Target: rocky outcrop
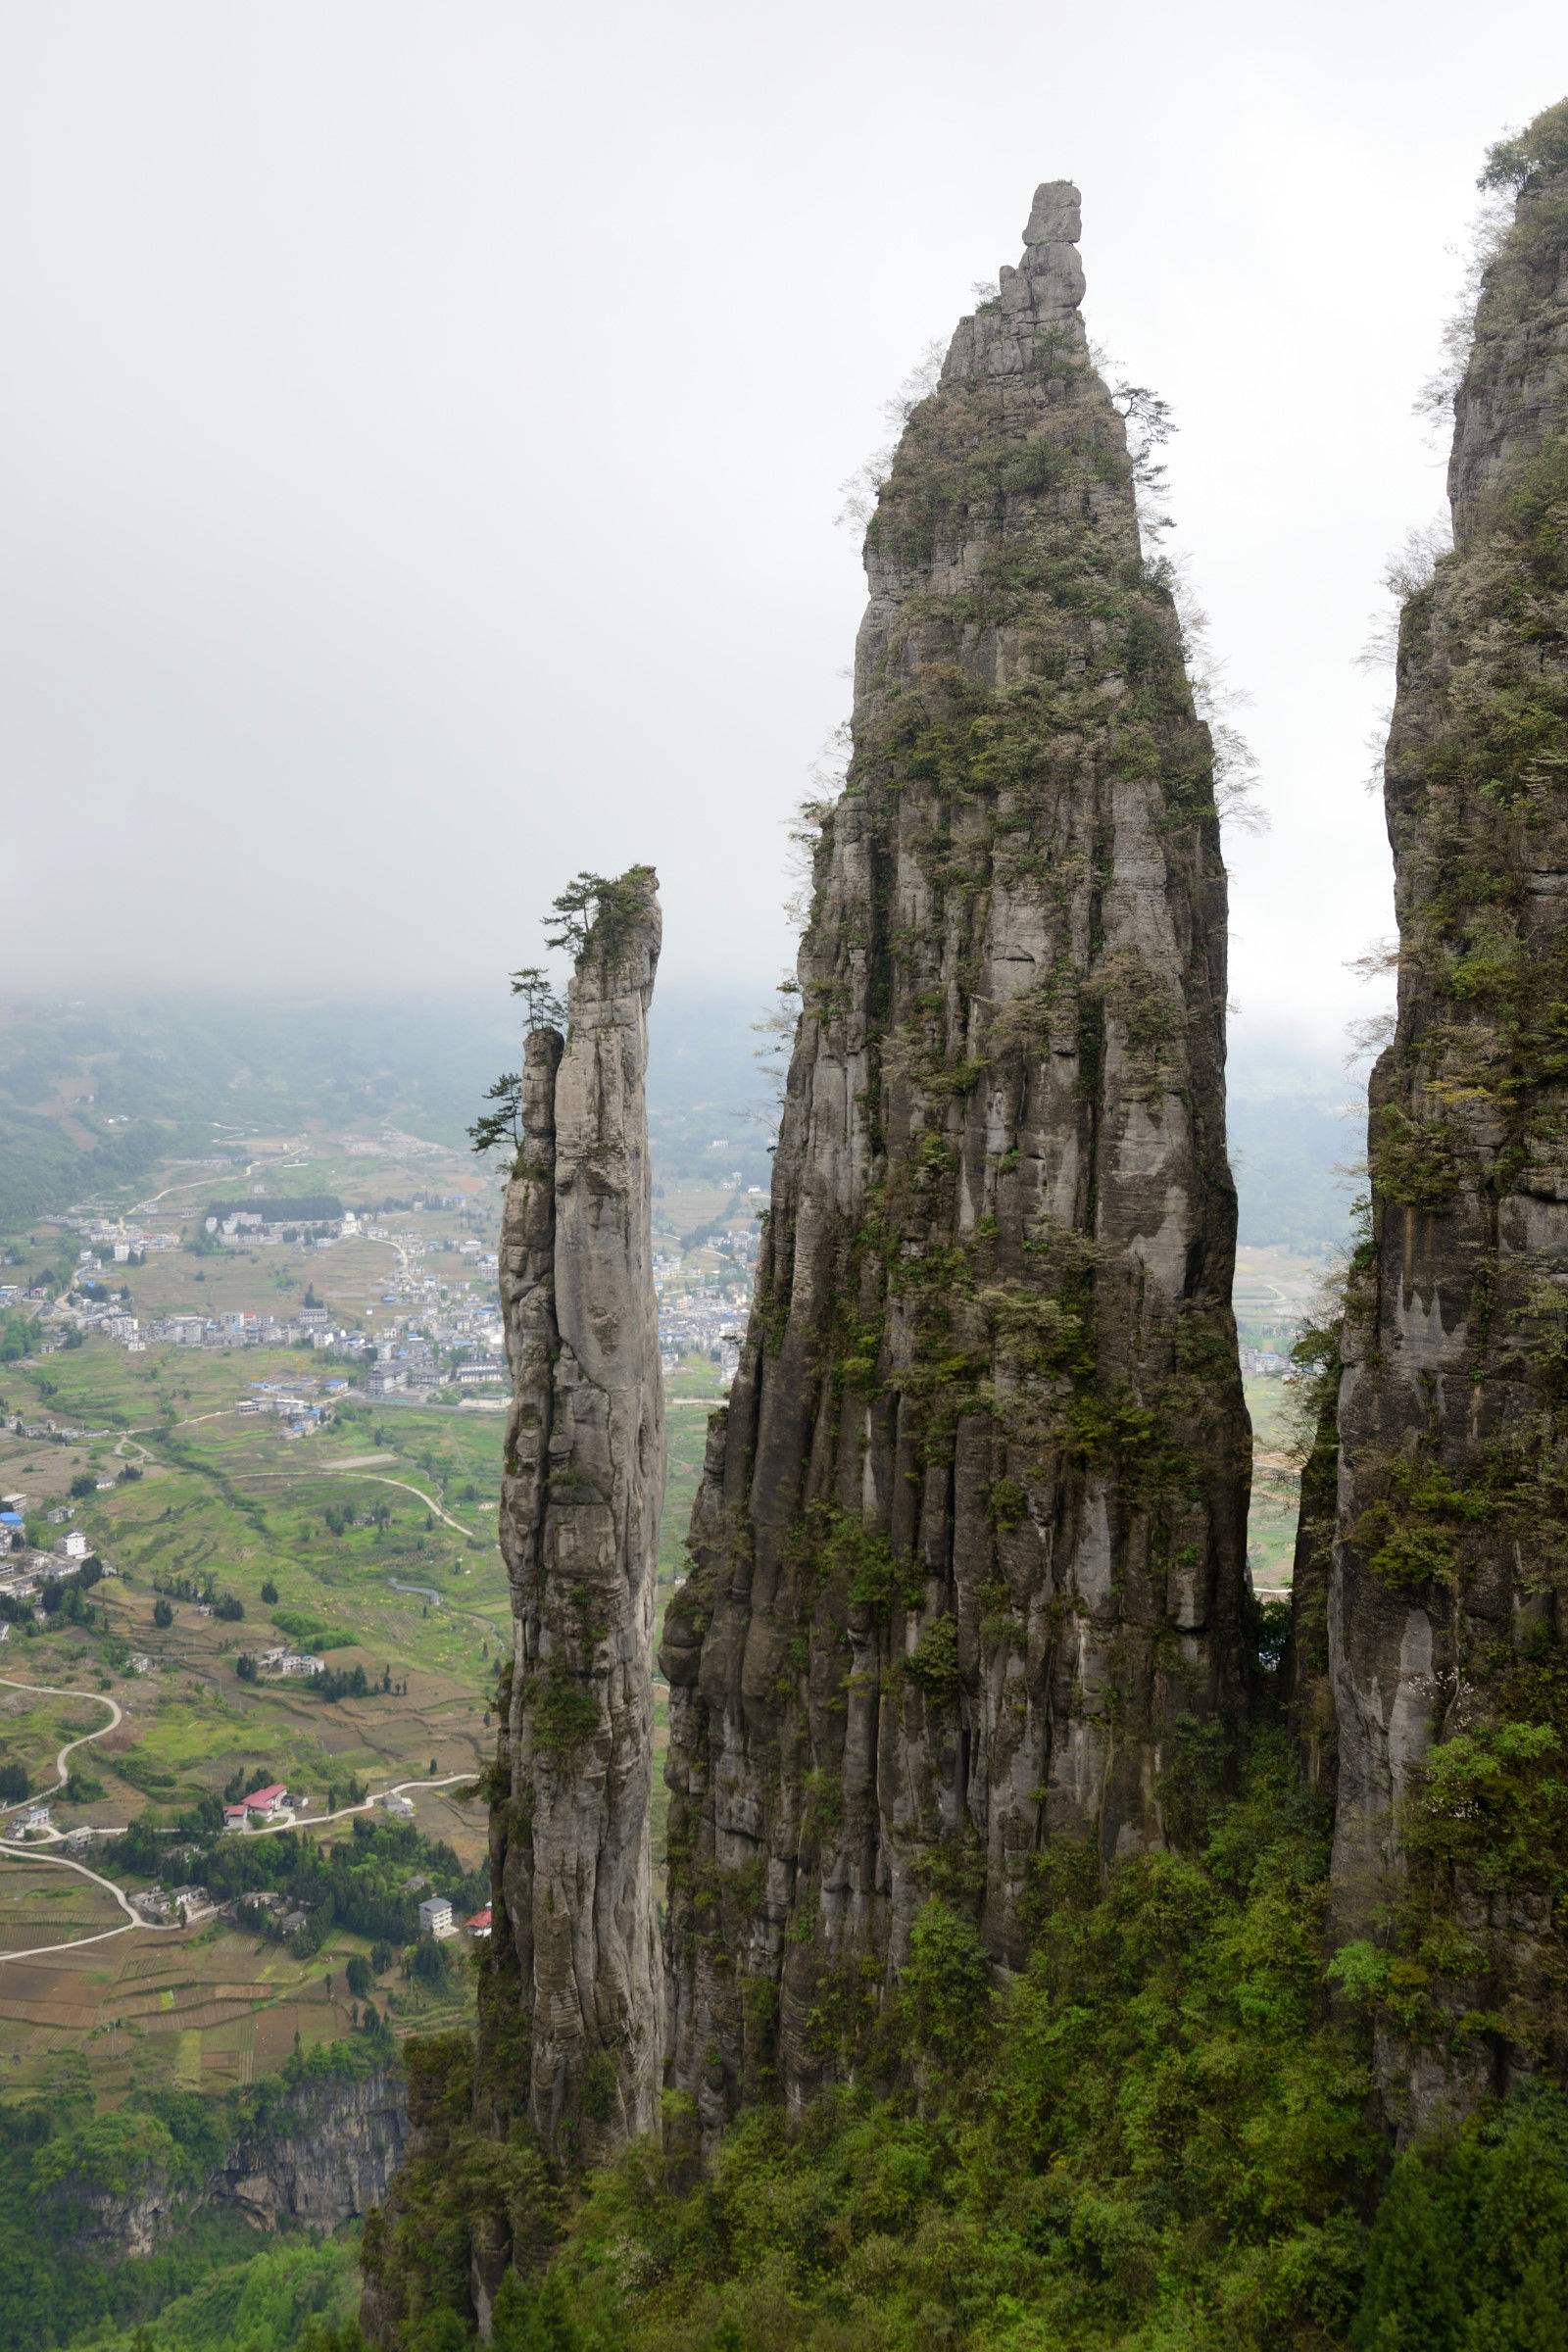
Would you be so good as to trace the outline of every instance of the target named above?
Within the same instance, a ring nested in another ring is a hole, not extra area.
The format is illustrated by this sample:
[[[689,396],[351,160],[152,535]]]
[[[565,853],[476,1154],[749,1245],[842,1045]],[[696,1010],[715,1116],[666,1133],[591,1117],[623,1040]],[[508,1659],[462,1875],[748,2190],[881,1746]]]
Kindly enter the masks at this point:
[[[1309,1788],[1319,1797],[1332,1802],[1337,1779],[1337,1742],[1327,1613],[1333,1570],[1339,1470],[1338,1416],[1343,1371],[1340,1324],[1331,1305],[1322,1316],[1300,1330],[1293,1349],[1295,1368],[1292,1401],[1296,1443],[1301,1460],[1287,1636],[1281,1678],[1286,1715]]]
[[[662,933],[653,872],[641,867],[601,888],[571,985],[566,1038],[546,1027],[528,1037],[523,1084],[524,1143],[506,1198],[500,1257],[502,1298],[514,1394],[506,1440],[500,1537],[512,1586],[514,1645],[494,1781],[491,1831],[494,1922],[482,1979],[476,2107],[481,2123],[525,2115],[542,2148],[567,2166],[600,2158],[657,2120],[662,2007],[650,1856],[653,1615],[663,1469],[662,1402],[653,1273],[646,1102],[647,1019]]]
[[[408,2089],[401,2064],[359,2064],[352,2055],[341,2065],[305,2061],[280,2077],[229,2095],[221,2109],[228,2142],[220,2162],[201,2170],[154,2125],[148,2158],[123,2165],[112,2184],[98,2178],[90,2158],[69,2172],[61,2184],[62,2216],[74,2243],[114,2262],[147,2256],[167,2244],[200,2213],[229,2207],[266,2231],[301,2226],[328,2235],[384,2201],[410,2136]]]
[[[383,2203],[410,2133],[407,2085],[402,2068],[384,2067],[362,2074],[314,2078],[304,2073],[281,2104],[240,2103],[238,2134],[210,2189],[215,2198],[235,2206],[264,2229],[303,2226],[327,2234]]]
[[[691,1536],[695,1570],[670,1609],[662,1657],[671,1688],[668,1950],[674,2085],[695,2097],[710,2133],[745,2095],[779,2087],[793,2100],[846,2066],[930,1900],[972,1916],[998,1961],[1021,1957],[1035,1862],[1053,1838],[1089,1839],[1105,1860],[1163,1838],[1162,1780],[1189,1721],[1239,1706],[1250,1447],[1229,1301],[1236,1209],[1224,1140],[1225,887],[1207,729],[1196,717],[1168,585],[1142,551],[1126,424],[1085,347],[1077,191],[1058,181],[1037,191],[1019,265],[955,334],[936,390],[912,410],[865,539],[869,601],[857,647],[853,760],[843,799],[825,819],[799,975],[802,1002],[753,1314],[730,1404],[714,1421]]]
[[[1352,1270],[1340,1404],[1337,1521],[1328,1612],[1339,1779],[1333,1884],[1339,1932],[1393,1947],[1383,2042],[1384,2085],[1405,2126],[1568,2055],[1565,1950],[1554,1903],[1568,1858],[1560,1775],[1568,1744],[1564,1581],[1568,1573],[1568,105],[1542,119],[1497,163],[1523,181],[1515,220],[1487,269],[1456,415],[1449,481],[1456,545],[1404,609],[1385,783],[1399,932],[1397,1032],[1373,1074],[1368,1114],[1373,1234]]]

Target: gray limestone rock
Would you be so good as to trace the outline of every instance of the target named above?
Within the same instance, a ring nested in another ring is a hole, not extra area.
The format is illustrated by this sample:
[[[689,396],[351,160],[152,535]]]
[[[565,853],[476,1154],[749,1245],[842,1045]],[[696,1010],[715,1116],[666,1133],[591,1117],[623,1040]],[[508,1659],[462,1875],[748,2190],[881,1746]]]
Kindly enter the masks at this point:
[[[1066,180],[1041,183],[1036,191],[1022,240],[1026,248],[1054,243],[1077,244],[1081,236],[1081,196],[1076,186]]]
[[[400,2066],[386,2066],[356,2073],[305,2074],[231,2100],[227,2116],[234,2135],[220,2161],[198,2179],[175,2180],[150,2166],[114,2190],[66,2185],[73,2241],[111,2262],[147,2257],[175,2237],[201,2213],[230,2207],[263,2230],[301,2226],[328,2233],[367,2214],[384,2198],[409,2137],[408,2090]]]
[[[500,1285],[514,1391],[506,1440],[500,1537],[512,1586],[514,1644],[492,1811],[493,1928],[483,1977],[475,2108],[484,2122],[525,2113],[544,2150],[566,2166],[598,2160],[656,2123],[663,2010],[651,1869],[649,1807],[653,1743],[652,1635],[664,1449],[652,1248],[646,1098],[647,1020],[662,934],[653,873],[637,867],[603,894],[571,985],[566,1037],[540,1029],[525,1044],[523,1151],[505,1199]]]
[[[1457,396],[1450,475],[1456,545],[1402,613],[1396,701],[1384,770],[1400,941],[1397,1030],[1372,1076],[1368,1116],[1373,1232],[1351,1274],[1338,1417],[1337,1505],[1326,1621],[1339,1759],[1333,1898],[1337,1935],[1390,1940],[1418,1972],[1430,2013],[1419,2052],[1385,2030],[1379,2062],[1391,2112],[1408,2130],[1534,2070],[1568,2068],[1561,1983],[1568,1950],[1547,1897],[1568,1864],[1540,1777],[1568,1740],[1562,1671],[1568,1552],[1568,1203],[1560,1178],[1568,1136],[1568,163],[1536,170],[1484,280],[1468,367]]]
[[[671,1688],[669,1894],[670,2078],[710,2136],[744,2097],[780,2092],[793,2103],[850,2070],[925,1903],[947,1901],[973,1917],[998,1963],[1023,1956],[1035,1862],[1054,1838],[1088,1839],[1104,1860],[1164,1839],[1162,1782],[1191,1721],[1241,1705],[1249,1442],[1229,1302],[1236,1206],[1224,1145],[1225,889],[1207,731],[1195,713],[1168,586],[1142,549],[1124,421],[1087,357],[1075,188],[1051,182],[1036,194],[1021,264],[955,333],[936,391],[912,411],[865,540],[869,599],[856,649],[853,766],[823,830],[799,971],[802,1002],[753,1313],[728,1410],[715,1417],[690,1540],[696,1569],[669,1608],[662,1657]]]

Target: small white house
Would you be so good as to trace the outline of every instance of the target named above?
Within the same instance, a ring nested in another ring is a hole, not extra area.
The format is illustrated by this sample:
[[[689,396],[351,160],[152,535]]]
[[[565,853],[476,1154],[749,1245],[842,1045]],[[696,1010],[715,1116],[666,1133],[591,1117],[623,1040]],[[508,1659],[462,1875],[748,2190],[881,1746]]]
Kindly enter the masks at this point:
[[[420,1933],[439,1937],[449,1936],[456,1932],[451,1902],[447,1898],[431,1897],[420,1902],[418,1916]]]

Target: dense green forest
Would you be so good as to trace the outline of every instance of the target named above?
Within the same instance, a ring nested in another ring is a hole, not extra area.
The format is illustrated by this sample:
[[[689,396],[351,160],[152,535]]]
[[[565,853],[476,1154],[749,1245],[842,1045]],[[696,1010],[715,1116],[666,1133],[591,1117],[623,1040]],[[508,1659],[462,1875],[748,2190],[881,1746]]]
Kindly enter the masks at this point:
[[[540,2283],[502,2286],[493,2342],[506,2352],[1557,2352],[1568,2340],[1568,2102],[1544,2087],[1486,2108],[1460,2132],[1409,2146],[1392,2166],[1371,2100],[1370,2029],[1349,1970],[1337,2001],[1323,1956],[1329,1827],[1281,1732],[1267,1729],[1237,1758],[1197,1729],[1166,1791],[1180,1848],[1122,1861],[1103,1886],[1092,1852],[1059,1845],[1039,1859],[1040,1919],[1027,1966],[995,1990],[977,1932],[959,1903],[934,1890],[921,1913],[896,2003],[864,2031],[854,1984],[815,2013],[812,2031],[854,2082],[793,2123],[774,2108],[744,2115],[701,2177],[679,2112],[667,2115],[666,2149],[636,2145],[567,2207],[520,2137],[506,2149],[473,2133],[467,2118],[472,2050],[459,2035],[428,2043],[412,2057],[411,2096],[427,2129],[426,2154],[406,2173],[397,2219],[368,2226],[367,2266],[403,2301],[403,2352],[454,2352],[466,2341],[468,2247],[487,2211],[506,2207],[515,2235],[554,2253]]]
[[[300,2233],[258,2243],[256,2231],[231,2208],[202,2206],[201,2187],[242,2130],[264,2131],[301,2086],[359,2076],[393,2062],[391,2037],[376,2032],[292,2059],[278,2078],[219,2099],[178,2091],[140,2092],[113,2111],[95,2110],[84,2062],[62,2053],[49,2100],[0,2105],[0,2340],[10,2352],[90,2344],[124,2352],[290,2352],[317,2319],[334,2324],[351,2311],[356,2297],[356,2243],[348,2236],[324,2242]],[[118,2252],[117,2215],[148,2197],[174,2207],[179,2225],[155,2253],[127,2258]]]

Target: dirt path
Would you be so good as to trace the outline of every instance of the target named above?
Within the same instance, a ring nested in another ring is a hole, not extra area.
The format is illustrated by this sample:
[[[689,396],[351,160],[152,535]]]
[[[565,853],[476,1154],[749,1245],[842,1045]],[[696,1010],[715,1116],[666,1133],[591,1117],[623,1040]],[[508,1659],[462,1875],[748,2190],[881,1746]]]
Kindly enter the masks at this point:
[[[85,1865],[33,1845],[0,1839],[0,1859],[44,1863],[77,1872],[113,1895],[127,1917],[121,1925],[86,1936],[19,1951],[0,1952],[0,1963],[57,1955],[120,1936],[136,1927],[152,1932],[171,1933],[201,1925],[218,1914],[216,1905],[191,1914],[185,1920],[162,1922],[147,1919],[136,1910],[121,1886]],[[473,1772],[439,1777],[407,1780],[359,1802],[305,1820],[270,1823],[246,1835],[263,1836],[315,1828],[352,1815],[369,1811],[387,1795],[398,1795],[416,1788],[442,1788],[474,1780]],[[64,1693],[74,1697],[97,1694]]]
[[[118,1936],[138,1926],[165,1933],[191,1923],[148,1921],[136,1912],[121,1886],[85,1865],[35,1847],[0,1841],[0,1858],[42,1863],[75,1872],[111,1893],[127,1916],[120,1926],[45,1946],[0,1953],[0,1963],[54,1955]]]
[[[56,1760],[57,1781],[47,1789],[40,1790],[13,1804],[0,1806],[0,1818],[23,1809],[64,1788],[68,1776],[65,1760],[78,1747],[102,1738],[115,1729],[122,1719],[122,1711],[117,1701],[105,1695],[48,1686],[33,1686],[0,1674],[0,1684],[32,1695],[46,1695],[84,1700],[109,1708],[110,1721],[68,1741],[58,1752]]]
[[[201,1190],[213,1186],[217,1172],[209,1171],[198,1179],[173,1183],[145,1200],[133,1202],[125,1214],[134,1215],[154,1210],[158,1202],[174,1193]],[[254,1160],[247,1164],[240,1181],[247,1179],[261,1162]],[[270,1164],[303,1164],[303,1162],[281,1163]]]
[[[318,1462],[312,1465],[310,1475],[342,1475],[398,1489],[416,1496],[438,1518],[465,1537],[470,1546],[483,1548],[483,1541],[474,1531],[453,1517],[430,1495],[408,1482],[352,1468],[348,1463]],[[249,1472],[248,1477],[255,1480],[270,1478],[290,1478],[298,1475],[290,1470]]]
[[[432,1779],[407,1780],[362,1801],[303,1820],[268,1824],[258,1831],[246,1832],[250,1836],[274,1835],[301,1828],[313,1829],[328,1822],[370,1810],[387,1796],[403,1794],[414,1788],[440,1788],[473,1781],[477,1775],[470,1771]]]

